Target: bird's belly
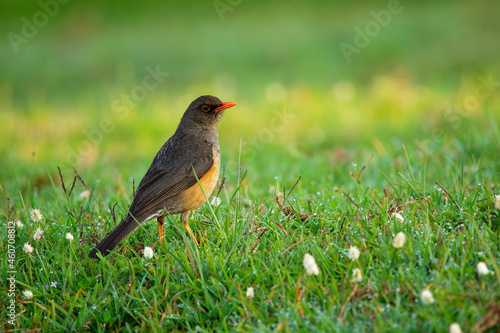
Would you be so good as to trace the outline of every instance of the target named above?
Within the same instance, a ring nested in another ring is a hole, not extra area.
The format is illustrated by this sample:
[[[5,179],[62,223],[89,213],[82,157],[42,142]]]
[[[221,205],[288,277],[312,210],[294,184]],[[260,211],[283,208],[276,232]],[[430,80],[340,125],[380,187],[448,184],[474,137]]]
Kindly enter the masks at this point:
[[[191,187],[179,194],[179,198],[182,203],[183,208],[182,211],[194,210],[206,202],[205,197],[208,199],[216,187],[219,174],[220,166],[220,158],[214,158],[214,159],[214,163],[212,167],[204,176],[199,179],[199,184],[197,183]],[[201,185],[205,194],[205,196],[201,190],[200,185]]]

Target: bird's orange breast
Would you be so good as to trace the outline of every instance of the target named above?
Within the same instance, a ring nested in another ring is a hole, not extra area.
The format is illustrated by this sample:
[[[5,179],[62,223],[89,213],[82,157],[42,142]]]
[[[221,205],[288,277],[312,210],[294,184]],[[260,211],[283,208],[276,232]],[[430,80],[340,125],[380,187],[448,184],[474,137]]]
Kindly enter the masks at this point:
[[[203,191],[208,199],[216,187],[219,174],[220,166],[220,160],[219,156],[214,156],[214,163],[211,169],[204,175],[199,179],[199,184],[197,183],[180,194],[181,198],[180,199],[184,207],[184,211],[193,210],[205,203],[205,197],[199,185],[203,186]]]

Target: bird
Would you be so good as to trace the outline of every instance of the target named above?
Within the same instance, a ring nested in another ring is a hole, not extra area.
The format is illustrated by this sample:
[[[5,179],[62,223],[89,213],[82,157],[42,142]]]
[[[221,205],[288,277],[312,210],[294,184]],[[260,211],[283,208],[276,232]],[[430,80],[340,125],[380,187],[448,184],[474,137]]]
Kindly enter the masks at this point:
[[[219,175],[221,157],[218,139],[217,125],[221,119],[224,111],[236,105],[234,102],[222,102],[219,98],[209,95],[203,95],[194,100],[188,107],[183,115],[175,132],[159,150],[141,181],[136,191],[126,217],[89,253],[88,258],[99,259],[98,252],[104,257],[108,255],[114,248],[143,222],[156,218],[158,222],[160,240],[163,240],[163,225],[165,216],[179,214],[184,226],[197,245],[199,245],[191,230],[188,223],[191,211],[201,206],[215,189]]]

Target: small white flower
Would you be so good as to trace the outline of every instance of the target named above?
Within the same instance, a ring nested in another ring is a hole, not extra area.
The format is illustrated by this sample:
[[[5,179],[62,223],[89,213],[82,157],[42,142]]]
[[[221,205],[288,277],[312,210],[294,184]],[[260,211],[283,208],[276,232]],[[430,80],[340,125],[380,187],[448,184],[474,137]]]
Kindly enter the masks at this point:
[[[23,228],[24,226],[24,225],[20,220],[16,220],[15,223],[18,228]]]
[[[352,278],[351,280],[353,283],[360,282],[364,279],[363,278],[362,271],[358,268],[354,268],[352,272]]]
[[[305,254],[303,261],[304,268],[305,268],[308,275],[313,275],[311,274],[318,275],[319,273],[319,269],[315,261],[314,257],[313,257],[309,254]]]
[[[477,272],[479,276],[484,275],[486,275],[490,273],[490,272],[485,262],[479,262],[477,265]]]
[[[30,299],[34,296],[33,295],[32,291],[28,290],[24,290],[23,293],[24,297],[28,299]]]
[[[144,250],[144,257],[147,259],[151,259],[153,257],[154,253],[152,248],[150,247],[145,247]]]
[[[91,192],[88,190],[86,190],[82,192],[79,195],[79,199],[82,200],[88,200],[90,198]]]
[[[42,236],[44,232],[44,231],[39,228],[37,228],[33,237],[34,240],[39,240]]]
[[[31,219],[35,222],[40,222],[44,220],[44,216],[43,215],[39,209],[32,209],[31,212]]]
[[[399,222],[404,222],[405,219],[404,218],[401,214],[396,212],[397,213],[393,213],[391,216],[391,217],[395,217]]]
[[[66,239],[70,242],[72,242],[74,240],[74,236],[70,233],[67,233],[66,235]]]
[[[457,323],[452,323],[449,328],[449,332],[452,333],[462,333],[462,331],[460,325]]]
[[[500,210],[500,195],[496,195],[495,198],[495,208]]]
[[[360,250],[355,246],[353,246],[349,248],[349,250],[348,255],[349,259],[353,260],[357,260],[358,259],[360,255]]]
[[[25,243],[23,247],[23,249],[27,254],[31,254],[32,253],[34,249],[29,243]]]
[[[433,296],[430,290],[426,289],[424,289],[421,293],[421,299],[423,303],[427,305],[432,303],[435,301]]]
[[[212,206],[217,207],[220,205],[222,200],[218,197],[212,197],[210,203]]]
[[[393,242],[393,246],[396,248],[402,248],[406,241],[406,236],[403,232],[399,232],[395,237]]]
[[[57,282],[51,282],[51,288],[56,288],[57,286]]]
[[[252,287],[248,287],[246,293],[246,297],[249,298],[254,298],[254,288]]]

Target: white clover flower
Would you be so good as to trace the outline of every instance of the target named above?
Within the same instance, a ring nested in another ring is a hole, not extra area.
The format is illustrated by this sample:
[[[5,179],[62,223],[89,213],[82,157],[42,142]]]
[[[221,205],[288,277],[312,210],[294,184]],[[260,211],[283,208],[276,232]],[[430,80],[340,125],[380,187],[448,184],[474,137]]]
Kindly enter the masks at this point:
[[[42,229],[38,228],[37,228],[33,237],[34,240],[39,240],[42,236],[44,232]]]
[[[23,228],[24,226],[24,225],[20,220],[16,220],[15,223],[18,228]]]
[[[25,243],[23,246],[23,250],[28,254],[31,254],[32,253],[34,249],[29,243]]]
[[[33,295],[32,291],[28,290],[24,290],[23,293],[24,297],[28,299],[30,299],[34,296]]]
[[[391,217],[394,217],[398,220],[396,221],[403,222],[404,222],[405,219],[404,218],[401,214],[396,212],[396,213],[391,214]]]
[[[399,232],[395,237],[393,242],[393,246],[396,248],[402,248],[406,241],[406,236],[403,232]]]
[[[452,333],[462,333],[462,331],[460,325],[457,323],[452,323],[449,328],[449,332]]]
[[[360,255],[360,250],[355,246],[353,246],[349,248],[348,255],[349,259],[353,260],[357,260],[358,259]]]
[[[150,259],[153,258],[154,253],[152,248],[150,247],[145,247],[143,252],[144,256],[146,259]]]
[[[31,212],[31,219],[35,222],[42,222],[44,220],[44,216],[43,215],[39,209],[32,209]]]
[[[352,278],[351,280],[353,283],[360,282],[364,279],[363,278],[362,271],[358,268],[354,268],[352,272]]]
[[[433,303],[435,301],[433,296],[430,290],[426,289],[424,289],[421,293],[421,298],[422,302],[426,305]]]
[[[252,299],[250,298],[254,298],[254,288],[252,287],[248,287],[246,293],[246,297]]]
[[[496,195],[495,198],[495,208],[500,210],[500,195]]]
[[[319,273],[319,269],[315,261],[314,257],[313,257],[309,254],[305,254],[303,261],[304,268],[305,268],[308,275],[313,275],[311,274],[318,275]]]
[[[221,204],[222,200],[218,197],[212,197],[210,203],[212,206],[217,207]]]
[[[90,198],[91,192],[88,190],[86,190],[82,192],[79,195],[79,199],[82,200],[88,200]]]
[[[70,242],[72,242],[74,240],[74,236],[70,233],[67,233],[66,235],[66,239]]]
[[[486,275],[490,273],[490,272],[485,262],[479,262],[477,265],[477,272],[479,276],[484,275]]]

